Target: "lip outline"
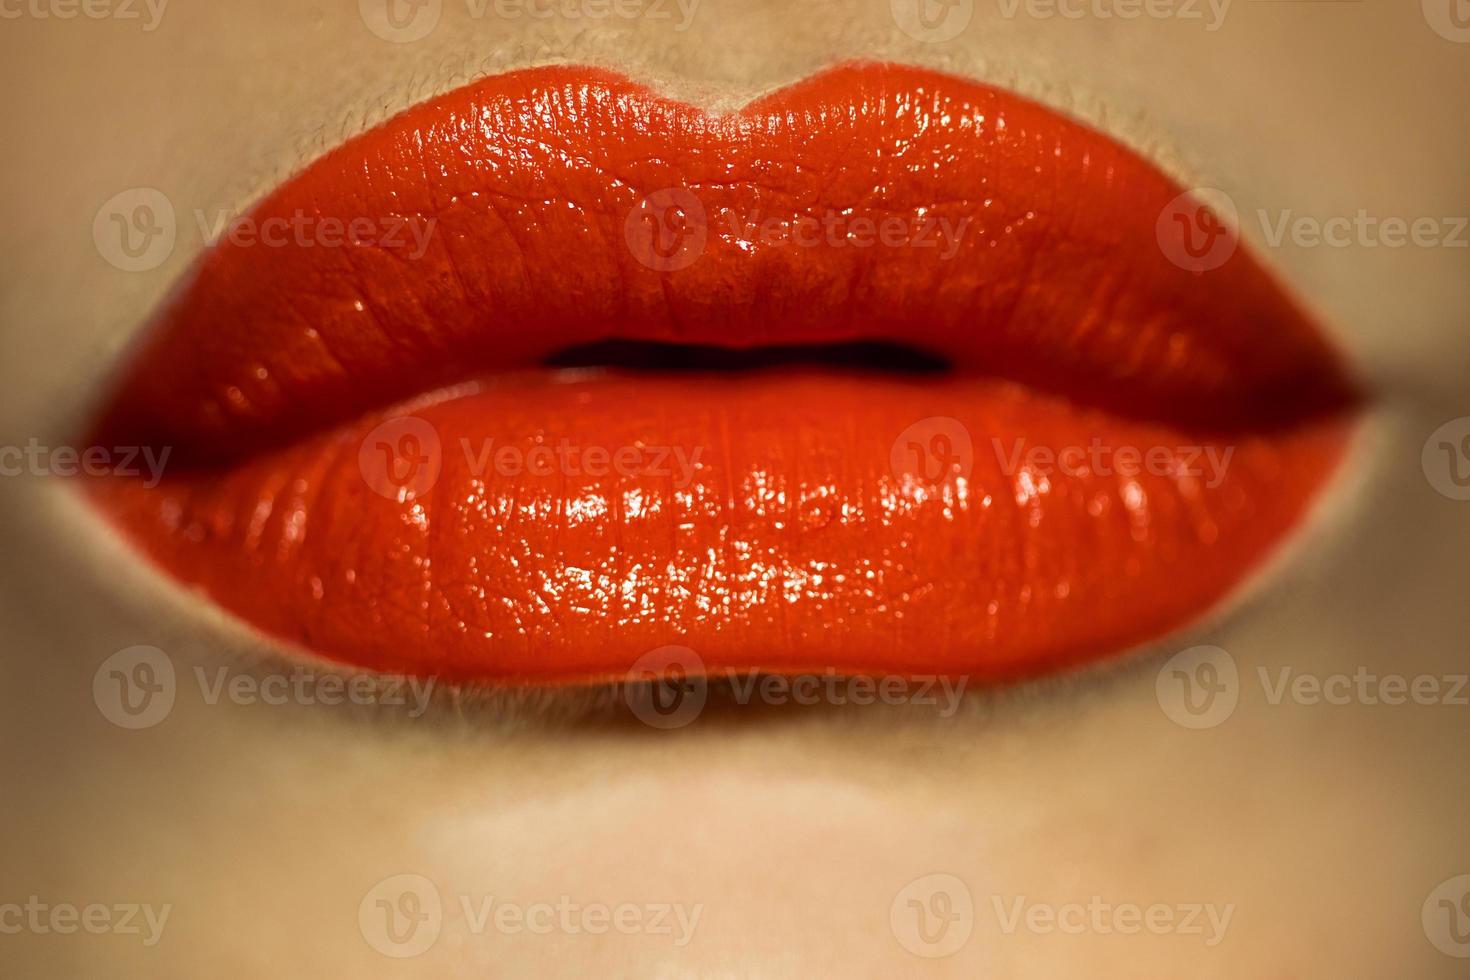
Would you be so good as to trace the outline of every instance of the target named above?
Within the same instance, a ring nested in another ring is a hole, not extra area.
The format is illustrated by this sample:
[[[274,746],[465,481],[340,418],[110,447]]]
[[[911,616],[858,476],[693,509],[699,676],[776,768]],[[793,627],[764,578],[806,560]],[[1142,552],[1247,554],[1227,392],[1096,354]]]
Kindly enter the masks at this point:
[[[1313,333],[1323,343],[1327,358],[1323,362],[1327,374],[1333,374],[1341,384],[1342,402],[1328,406],[1328,413],[1340,413],[1343,418],[1342,440],[1345,447],[1357,427],[1356,422],[1366,399],[1366,387],[1342,356],[1342,352],[1334,345],[1329,344],[1320,333]],[[793,84],[765,94],[738,108],[718,114],[719,118],[735,117],[749,112],[754,107],[771,104],[793,89],[836,72],[853,69],[889,68],[896,67],[873,62],[858,61],[841,63]],[[931,73],[950,80],[999,92],[1004,97],[1017,100],[1065,120],[1067,124],[1116,144],[1124,153],[1138,158],[1145,167],[1154,168],[1153,164],[1106,134],[1099,133],[1089,125],[1068,119],[1049,107],[1043,106],[1027,98],[954,76]],[[1204,608],[1191,621],[1195,621],[1230,603],[1233,598],[1246,591],[1246,585],[1260,577],[1254,573],[1264,566],[1274,564],[1284,550],[1278,547],[1282,542],[1278,540],[1277,547],[1266,553],[1256,565],[1243,571],[1233,586],[1224,592],[1217,601]],[[576,66],[554,66],[549,68],[537,68],[519,69],[494,78],[552,71],[585,71],[590,75],[599,75],[605,79],[622,77],[600,69],[582,69]],[[201,263],[197,263],[178,284],[171,298],[160,307],[158,312],[161,316],[174,306],[180,293],[190,287]],[[402,114],[391,118],[369,133],[392,125],[404,115],[429,105],[442,102],[473,86],[466,87],[413,107]],[[287,638],[265,631],[271,642],[298,646],[311,657],[321,660],[322,654]],[[1315,331],[1319,329],[1316,319],[1302,313],[1299,299],[1282,292],[1304,322]],[[120,374],[124,376],[135,367],[139,354],[135,351],[121,361]],[[98,424],[107,417],[107,411],[94,413],[93,442],[99,442],[95,435],[106,431]],[[1329,473],[1321,478],[1310,496],[1316,498],[1323,489],[1331,486],[1333,476]],[[278,193],[297,178],[292,177],[266,196],[266,200]],[[1153,636],[1127,648],[1132,649],[1154,642],[1160,636]],[[354,670],[363,669],[346,658],[340,658],[344,665]],[[1271,283],[1278,284],[1270,270],[1262,268],[1262,272]],[[109,397],[115,405],[118,395],[118,386],[113,386]],[[141,344],[146,343],[153,333],[150,329],[139,338]],[[1348,454],[1346,447],[1339,455],[1337,470]],[[1243,249],[1248,261],[1255,265],[1253,253]],[[518,680],[511,678],[511,683],[542,683],[534,680]],[[309,170],[320,162],[321,158],[308,164],[302,170]],[[424,392],[419,398],[433,399],[434,392]],[[177,583],[178,579],[162,568],[166,577]],[[201,262],[216,251],[212,248],[201,257]],[[363,137],[355,137],[343,146],[350,146]],[[1031,671],[1021,671],[1016,677],[1030,676]],[[1282,541],[1294,539],[1295,534],[1286,534]],[[327,661],[339,663],[339,658],[328,656]],[[652,89],[644,87],[645,92],[658,97]],[[258,631],[256,624],[246,621],[246,625]],[[1110,660],[1112,656],[1097,656],[1097,660]],[[904,70],[925,71],[922,69],[909,69],[905,66],[895,66]],[[785,668],[778,668],[774,672],[791,673]],[[597,678],[586,683],[597,683],[604,678]],[[253,213],[260,202],[245,213]],[[890,339],[902,342],[903,338],[895,337]],[[1294,531],[1301,530],[1299,521]],[[1307,507],[1314,506],[1313,501],[1309,501]],[[340,146],[328,154],[338,152]],[[562,682],[551,681],[552,686]],[[1117,650],[1119,655],[1126,650]]]

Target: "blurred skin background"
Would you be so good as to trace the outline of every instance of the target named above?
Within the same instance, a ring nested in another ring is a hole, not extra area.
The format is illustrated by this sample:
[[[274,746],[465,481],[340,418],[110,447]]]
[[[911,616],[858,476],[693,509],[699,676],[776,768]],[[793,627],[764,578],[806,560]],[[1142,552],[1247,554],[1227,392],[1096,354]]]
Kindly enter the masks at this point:
[[[25,473],[1,477],[0,771],[6,791],[0,850],[0,974],[17,977],[186,977],[207,966],[232,976],[728,976],[1463,977],[1470,962],[1470,772],[1457,753],[1470,739],[1465,588],[1470,512],[1456,478],[1470,460],[1424,450],[1470,432],[1470,250],[1466,246],[1470,12],[1462,1],[1310,3],[1032,4],[985,0],[914,11],[907,1],[767,3],[720,0],[604,7],[429,3],[393,38],[374,3],[259,0],[80,5],[3,0],[0,31],[3,234],[0,238],[0,445],[73,441],[124,347],[204,245],[192,213],[233,213],[328,148],[409,105],[488,73],[555,60],[611,66],[697,103],[728,107],[854,55],[924,64],[1013,88],[1122,138],[1186,185],[1221,188],[1239,208],[1243,236],[1305,302],[1367,378],[1374,399],[1354,451],[1316,521],[1267,581],[1224,615],[1099,672],[968,699],[951,715],[916,705],[715,711],[674,732],[615,720],[565,721],[523,706],[399,712],[204,696],[194,670],[260,678],[261,641],[156,578],[94,521],[61,478]],[[98,253],[91,226],[104,202],[137,186],[160,189],[179,211],[176,247],[158,268],[124,273]],[[130,731],[100,711],[92,680],[107,657],[140,644],[165,650],[180,676],[177,698],[159,723]],[[1238,673],[1233,711],[1201,728],[1178,723],[1157,683],[1171,655],[1203,643],[1225,650]],[[1437,695],[1393,705],[1355,681],[1344,698],[1274,695],[1283,668],[1293,676],[1435,678]],[[1268,240],[1262,214],[1352,223],[1338,241]],[[1434,243],[1390,246],[1359,217],[1438,221]],[[434,926],[406,947],[374,925],[379,900]],[[647,928],[595,927],[628,905]],[[1129,928],[1128,907],[1172,924]]]

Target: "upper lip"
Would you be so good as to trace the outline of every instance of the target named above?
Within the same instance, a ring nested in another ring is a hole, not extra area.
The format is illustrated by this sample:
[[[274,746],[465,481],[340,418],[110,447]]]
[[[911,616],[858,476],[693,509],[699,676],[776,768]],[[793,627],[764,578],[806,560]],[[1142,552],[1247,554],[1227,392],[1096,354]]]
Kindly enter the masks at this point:
[[[1182,421],[1232,425],[1273,422],[1347,404],[1352,386],[1322,336],[1261,266],[1242,251],[1206,275],[1175,264],[1159,242],[1157,220],[1182,191],[1151,165],[1111,140],[1008,93],[893,65],[844,65],[721,117],[653,96],[643,85],[609,73],[540,68],[494,77],[449,99],[424,104],[326,155],[251,209],[253,229],[327,221],[369,229],[365,248],[327,248],[305,237],[276,248],[224,236],[162,318],[109,410],[115,423],[187,455],[300,432],[477,373],[539,364],[561,348],[610,336],[736,347],[879,337],[933,350],[966,368],[1064,392],[1081,401]],[[763,221],[857,213],[905,218],[917,239],[927,217],[933,249],[763,249],[740,236]],[[674,271],[641,262],[627,243],[627,217],[638,208],[678,208],[683,189],[700,205],[704,247],[697,261]],[[946,261],[938,221],[964,225],[964,253]],[[908,276],[903,289],[887,288],[886,276]]]
[[[962,375],[1003,377],[1120,419],[1241,441],[1316,423],[1353,403],[1355,386],[1321,334],[1259,264],[1241,249],[1205,272],[1172,254],[1160,215],[1194,206],[1179,186],[1117,142],[1003,91],[912,67],[845,64],[722,116],[663,98],[621,76],[591,69],[537,68],[496,76],[416,108],[330,152],[258,203],[247,216],[256,234],[226,237],[206,252],[176,298],[162,312],[101,413],[93,436],[98,442],[167,444],[183,465],[212,466],[258,455],[414,395],[474,377],[534,367],[563,349],[606,339],[674,342],[731,348],[870,340],[899,341],[944,357]],[[913,248],[855,247],[848,241],[770,242],[760,230],[842,224],[844,236],[862,218],[899,229]],[[354,220],[363,231],[357,244],[323,248],[319,230],[333,222],[350,236]],[[315,230],[263,246],[258,232],[273,224]],[[615,672],[625,657],[605,667],[545,671],[549,677]],[[1324,474],[1316,474],[1285,510],[1294,513]]]

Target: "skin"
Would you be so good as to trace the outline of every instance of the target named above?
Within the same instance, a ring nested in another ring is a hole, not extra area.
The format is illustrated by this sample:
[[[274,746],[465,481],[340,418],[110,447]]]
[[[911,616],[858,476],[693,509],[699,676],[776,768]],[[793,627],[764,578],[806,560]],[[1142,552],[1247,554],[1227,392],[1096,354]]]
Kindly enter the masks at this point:
[[[1268,245],[1255,212],[1407,218],[1470,214],[1462,104],[1470,49],[1434,34],[1415,5],[1235,5],[1217,32],[1196,21],[1008,18],[986,3],[956,40],[926,45],[897,30],[886,4],[704,3],[682,33],[671,22],[473,19],[455,2],[427,39],[394,45],[367,31],[354,4],[175,3],[151,33],[136,22],[17,18],[0,28],[0,57],[12,95],[0,110],[7,233],[0,242],[0,390],[6,391],[0,445],[63,444],[80,426],[123,347],[201,245],[191,212],[239,209],[330,144],[478,73],[567,58],[650,78],[681,98],[727,106],[854,54],[921,63],[1008,85],[1097,123],[1150,154],[1186,185],[1219,186],[1238,203],[1247,236],[1363,368],[1376,401],[1343,475],[1310,531],[1249,595],[1206,623],[1100,672],[971,699],[949,718],[918,705],[714,711],[671,733],[566,705],[553,716],[496,703],[405,719],[393,711],[206,701],[192,671],[268,677],[261,641],[144,571],[92,521],[63,479],[0,478],[0,528],[10,556],[0,569],[0,738],[7,795],[0,902],[171,904],[161,941],[147,948],[139,935],[0,934],[0,958],[16,976],[184,977],[223,960],[235,976],[677,975],[1459,977],[1465,964],[1433,948],[1420,909],[1439,883],[1470,871],[1470,773],[1454,752],[1470,735],[1470,706],[1273,701],[1258,674],[1451,676],[1465,671],[1467,504],[1435,491],[1420,463],[1421,446],[1442,423],[1469,414],[1466,250]],[[692,942],[676,948],[670,936],[470,931],[457,896],[529,903],[703,903]],[[1003,930],[993,905],[1086,903],[1095,895],[1112,903],[1232,906],[1223,941],[1206,948],[1206,935]],[[87,232],[102,202],[131,186],[159,187],[180,208],[180,244],[160,268],[129,275],[103,261]],[[363,939],[357,906],[380,879],[407,871],[432,880],[448,907],[439,941],[417,959],[387,959]],[[182,681],[173,711],[156,727],[124,731],[97,710],[92,676],[110,654],[140,643],[165,649]],[[962,878],[974,900],[973,935],[951,958],[917,958],[890,929],[889,908],[909,881],[937,872]],[[1169,656],[1200,643],[1228,650],[1243,679],[1236,711],[1214,728],[1187,730],[1161,709],[1155,683]]]

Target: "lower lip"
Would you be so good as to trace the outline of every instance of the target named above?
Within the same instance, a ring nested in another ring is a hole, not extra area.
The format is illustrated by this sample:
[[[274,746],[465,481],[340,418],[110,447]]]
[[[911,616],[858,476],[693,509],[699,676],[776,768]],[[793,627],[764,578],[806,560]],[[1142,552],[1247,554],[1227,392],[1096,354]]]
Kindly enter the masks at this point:
[[[765,375],[664,378],[540,371],[506,376],[377,414],[228,469],[172,472],[156,489],[125,479],[98,483],[105,509],[163,566],[245,619],[293,644],[375,670],[516,683],[590,682],[620,678],[647,651],[676,641],[696,651],[707,669],[963,675],[978,683],[1023,677],[1131,647],[1182,625],[1218,600],[1293,526],[1342,453],[1344,425],[1322,421],[1254,437],[1208,440],[1181,428],[1115,417],[1007,383],[790,372]]]

